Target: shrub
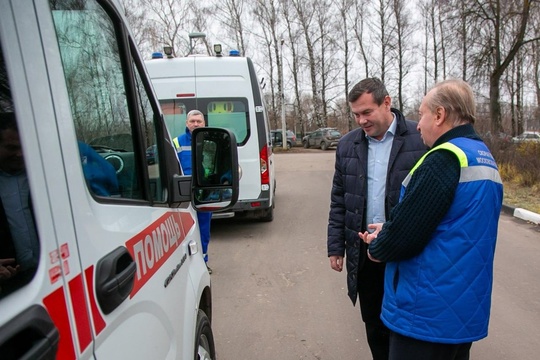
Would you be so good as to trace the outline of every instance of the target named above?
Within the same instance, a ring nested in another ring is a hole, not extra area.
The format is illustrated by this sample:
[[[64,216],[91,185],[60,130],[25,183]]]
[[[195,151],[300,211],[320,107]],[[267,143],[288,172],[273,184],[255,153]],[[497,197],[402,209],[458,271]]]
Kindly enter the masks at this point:
[[[491,142],[485,141],[490,149],[499,167],[502,179],[507,181],[511,181],[525,187],[531,187],[540,186],[540,152],[540,143],[526,142],[517,144],[509,143],[504,143],[500,141]]]

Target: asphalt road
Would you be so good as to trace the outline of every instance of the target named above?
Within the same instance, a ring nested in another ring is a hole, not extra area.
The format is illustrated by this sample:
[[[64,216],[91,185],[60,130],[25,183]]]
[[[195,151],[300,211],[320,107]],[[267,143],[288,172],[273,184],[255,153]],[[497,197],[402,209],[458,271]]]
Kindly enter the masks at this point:
[[[354,307],[346,295],[345,273],[331,271],[326,253],[326,231],[331,183],[333,173],[334,151],[313,150],[303,153],[276,153],[277,189],[275,220],[269,223],[231,219],[212,221],[212,237],[209,249],[210,265],[214,271],[212,275],[213,307],[213,327],[218,359],[224,360],[371,359],[358,306]],[[470,358],[480,360],[538,359],[540,350],[540,228],[502,213],[496,257],[492,314],[488,338],[474,344]]]

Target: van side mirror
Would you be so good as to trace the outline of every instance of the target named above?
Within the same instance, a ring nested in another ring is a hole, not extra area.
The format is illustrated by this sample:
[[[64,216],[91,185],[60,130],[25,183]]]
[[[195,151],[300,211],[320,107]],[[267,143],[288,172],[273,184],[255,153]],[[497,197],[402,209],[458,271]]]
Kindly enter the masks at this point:
[[[239,188],[239,170],[236,138],[233,132],[224,128],[216,128],[207,127],[195,129],[192,134],[192,204],[197,211],[211,211],[226,210],[232,207],[238,200]]]

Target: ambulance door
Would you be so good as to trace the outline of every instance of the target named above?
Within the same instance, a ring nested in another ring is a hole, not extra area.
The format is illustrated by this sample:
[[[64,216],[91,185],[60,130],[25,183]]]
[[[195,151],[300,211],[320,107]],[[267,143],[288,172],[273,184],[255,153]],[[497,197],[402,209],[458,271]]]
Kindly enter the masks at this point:
[[[51,54],[49,71],[56,73],[65,80],[53,86],[53,95],[58,112],[61,145],[67,176],[67,183],[84,281],[94,341],[94,355],[98,359],[185,359],[193,357],[194,335],[198,304],[188,270],[198,263],[198,269],[206,270],[198,246],[198,227],[188,201],[183,207],[171,209],[168,205],[172,164],[176,174],[180,173],[176,154],[164,126],[141,60],[118,11],[106,1],[52,1],[48,4],[53,23],[42,23],[43,40],[46,48],[60,48],[60,58]],[[151,162],[148,156],[148,148],[153,149]]]
[[[81,270],[64,167],[51,91],[51,81],[56,81],[53,74],[48,72],[38,24],[44,20],[50,22],[50,11],[37,10],[30,1],[0,0],[0,239],[0,359],[71,359],[92,357],[92,337],[85,300],[84,281]]]

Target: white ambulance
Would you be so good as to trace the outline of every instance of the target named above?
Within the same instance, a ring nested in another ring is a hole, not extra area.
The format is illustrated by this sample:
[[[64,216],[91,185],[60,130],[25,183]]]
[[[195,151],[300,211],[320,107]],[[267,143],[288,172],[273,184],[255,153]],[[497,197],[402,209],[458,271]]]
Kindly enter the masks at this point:
[[[231,51],[230,56],[223,56],[218,49],[217,56],[192,55],[185,57],[174,57],[169,54],[164,56],[159,53],[153,55],[153,59],[146,61],[146,66],[162,108],[169,131],[174,138],[184,133],[186,128],[186,115],[192,108],[203,112],[207,126],[228,128],[236,135],[240,170],[239,200],[230,212],[213,212],[213,218],[241,215],[256,218],[262,221],[273,221],[274,201],[276,183],[270,130],[266,108],[253,63],[250,58],[238,56],[238,51]]]
[[[238,196],[238,166],[235,135],[226,129],[204,128],[193,133],[193,176],[183,175],[156,97],[117,0],[0,0],[0,359],[215,359],[215,350],[211,326],[212,306],[210,279],[202,256],[196,210],[222,210],[233,206]],[[231,183],[222,186],[218,179],[226,173],[232,174]]]

